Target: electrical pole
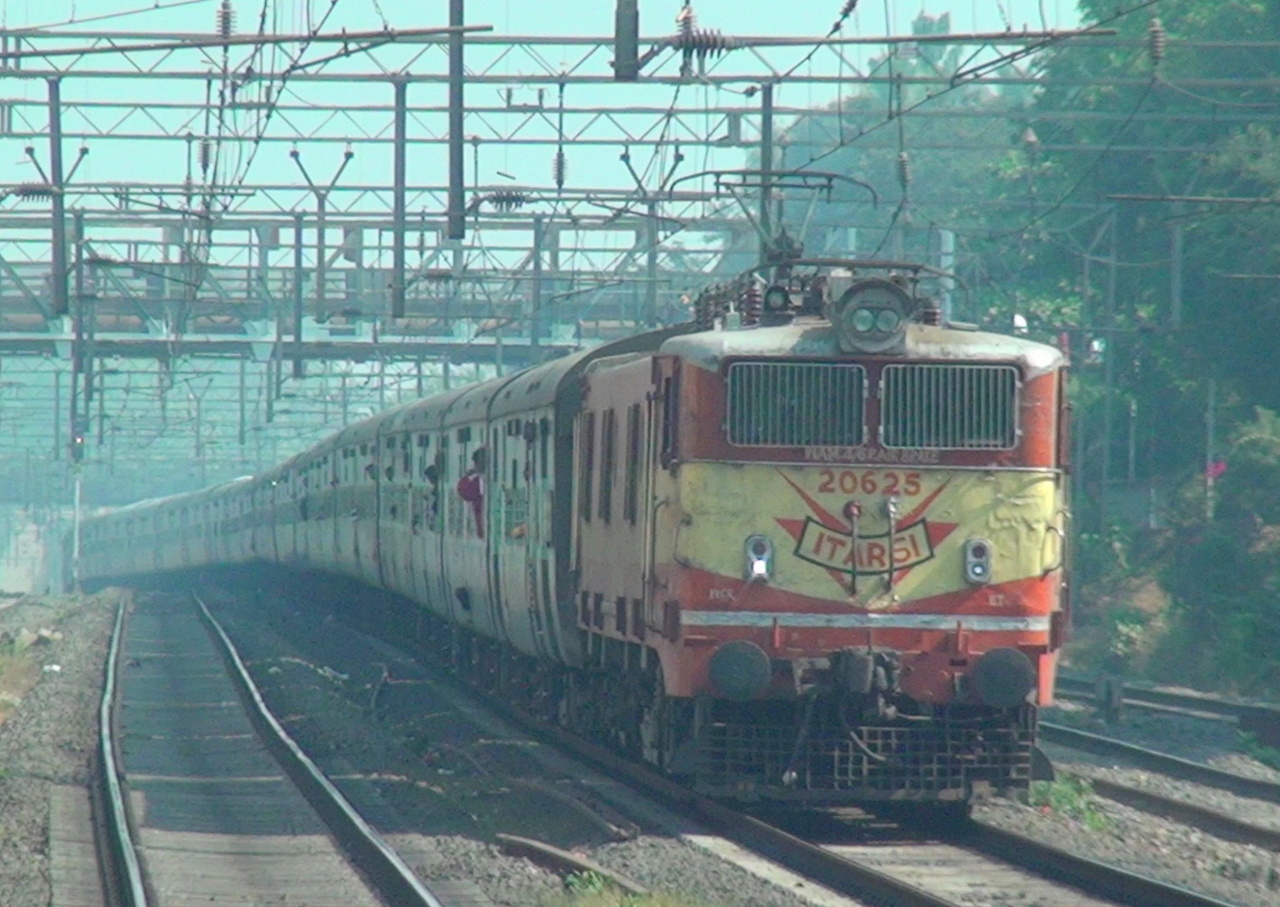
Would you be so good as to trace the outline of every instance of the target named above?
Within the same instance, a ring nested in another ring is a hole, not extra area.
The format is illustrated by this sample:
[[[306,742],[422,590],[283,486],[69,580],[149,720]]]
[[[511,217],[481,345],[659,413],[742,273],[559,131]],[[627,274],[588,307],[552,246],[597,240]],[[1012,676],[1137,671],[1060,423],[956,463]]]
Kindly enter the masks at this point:
[[[543,295],[543,264],[542,257],[545,234],[545,228],[542,215],[536,214],[533,217],[533,240],[531,270],[532,275],[531,306],[529,317],[530,331],[530,345],[534,347],[541,346],[542,320],[541,311]]]
[[[1101,525],[1105,529],[1108,517],[1111,473],[1113,419],[1114,364],[1117,352],[1115,348],[1115,315],[1117,268],[1117,213],[1113,207],[1109,223],[1110,235],[1110,246],[1104,324],[1105,333],[1104,386],[1103,413],[1102,480],[1099,498]]]
[[[1216,383],[1214,379],[1210,378],[1208,384],[1206,415],[1205,495],[1205,517],[1207,523],[1213,521],[1215,508],[1215,486],[1216,478],[1215,429]]]
[[[460,30],[464,20],[464,0],[449,0],[449,25],[451,29],[448,41],[449,71],[448,77],[449,95],[448,107],[449,131],[448,139],[449,157],[449,176],[447,210],[447,238],[451,240],[461,240],[465,238],[465,195],[463,118],[464,110],[464,35]]]
[[[303,342],[303,294],[304,260],[303,216],[300,212],[294,215],[295,227],[293,283],[294,354],[293,367],[293,377],[298,378],[305,377],[305,364],[302,356]],[[271,422],[270,402],[278,389],[273,386],[268,392],[268,422]]]
[[[404,318],[406,310],[406,191],[407,177],[406,155],[407,151],[407,83],[402,78],[394,83],[393,204],[393,237],[391,289],[391,318]]]
[[[657,327],[658,317],[657,307],[658,285],[658,247],[659,243],[657,203],[651,199],[648,203],[645,225],[646,235],[646,262],[645,305],[644,319],[647,327],[652,328]]]
[[[50,186],[52,229],[51,278],[52,286],[52,312],[55,317],[64,315],[68,313],[67,280],[68,276],[62,141],[60,78],[48,79],[49,130],[50,150]]]
[[[764,83],[761,88],[761,184],[760,191],[759,224],[761,235],[760,258],[762,264],[769,260],[773,243],[773,235],[771,211],[771,196],[773,169],[774,100],[772,83]]]

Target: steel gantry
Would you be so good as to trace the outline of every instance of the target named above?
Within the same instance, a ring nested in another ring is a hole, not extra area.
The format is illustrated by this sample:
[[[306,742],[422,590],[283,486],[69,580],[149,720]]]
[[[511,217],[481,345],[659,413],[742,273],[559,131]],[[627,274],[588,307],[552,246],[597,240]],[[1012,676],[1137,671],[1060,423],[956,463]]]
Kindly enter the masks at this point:
[[[451,0],[447,27],[370,30],[361,20],[324,22],[302,34],[236,34],[226,0],[206,33],[32,29],[0,30],[0,156],[24,162],[21,176],[0,189],[0,486],[43,501],[61,500],[66,481],[47,462],[83,453],[90,501],[118,501],[252,472],[353,419],[399,401],[687,315],[684,299],[736,261],[725,256],[755,229],[707,179],[670,184],[694,171],[742,167],[772,143],[784,147],[786,123],[813,113],[808,91],[835,97],[893,84],[943,94],[958,85],[1035,86],[1032,54],[1077,40],[1106,41],[1105,30],[922,36],[779,38],[697,28],[688,16],[672,34],[636,38],[635,84],[616,85],[615,37],[509,36],[464,21],[462,0]],[[931,40],[965,48],[959,68],[904,79],[878,68],[871,55],[910,54]],[[884,113],[863,108],[829,112],[845,129],[868,131]],[[912,115],[944,123],[959,111],[923,108]],[[766,224],[772,195],[767,180],[759,199]]]

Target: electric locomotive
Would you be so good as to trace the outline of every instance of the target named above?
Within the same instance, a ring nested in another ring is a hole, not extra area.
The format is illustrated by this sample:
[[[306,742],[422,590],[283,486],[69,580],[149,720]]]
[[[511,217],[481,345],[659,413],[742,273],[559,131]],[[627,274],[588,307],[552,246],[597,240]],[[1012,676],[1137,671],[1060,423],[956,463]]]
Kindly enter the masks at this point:
[[[1031,777],[1037,708],[1052,698],[1055,656],[1065,630],[1065,358],[1053,347],[946,323],[923,290],[931,269],[893,262],[793,259],[764,279],[755,271],[698,296],[696,323],[634,337],[416,402],[357,423],[264,474],[196,493],[139,504],[87,521],[81,574],[89,583],[233,564],[240,570],[342,577],[395,594],[394,632],[440,648],[461,673],[565,726],[642,758],[716,796],[823,802],[902,800],[965,806],[974,796],[1024,787]]]
[[[901,800],[965,804],[977,795],[1023,788],[1031,778],[1037,707],[1052,699],[1055,657],[1065,629],[1065,358],[1055,347],[948,323],[919,288],[930,269],[898,263],[795,260],[768,286],[754,273],[702,293],[695,306],[708,330],[667,339],[652,357],[598,361],[588,373],[580,426],[575,553],[587,656],[601,666],[647,664],[654,692],[639,711],[645,755],[713,794],[812,801]],[[605,484],[624,420],[629,463],[638,427],[648,425],[650,452],[641,498],[626,473],[621,521],[604,506],[614,493]],[[641,638],[650,653],[614,651]],[[621,551],[636,552],[642,567],[618,560]],[[635,686],[637,667],[617,680]]]

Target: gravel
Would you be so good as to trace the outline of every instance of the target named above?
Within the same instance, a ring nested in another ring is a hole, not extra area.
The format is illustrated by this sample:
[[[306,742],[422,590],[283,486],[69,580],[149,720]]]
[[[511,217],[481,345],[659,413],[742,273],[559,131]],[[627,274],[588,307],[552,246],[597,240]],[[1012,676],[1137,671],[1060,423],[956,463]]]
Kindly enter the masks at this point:
[[[1045,841],[1071,852],[1209,894],[1242,907],[1274,907],[1280,895],[1280,855],[1264,849],[1226,842],[1191,828],[1087,794],[1080,803],[1066,810],[1039,809],[1008,801],[996,801],[980,806],[974,814],[981,821]]]
[[[395,842],[425,879],[472,880],[495,904],[528,907],[563,889],[559,877],[500,853],[494,841],[498,832],[534,838],[583,855],[656,891],[670,892],[706,905],[757,905],[761,907],[802,907],[810,902],[682,840],[649,816],[634,819],[604,795],[611,781],[547,748],[485,713],[458,691],[436,685],[411,660],[381,642],[326,618],[319,621],[284,601],[261,594],[255,603],[219,594],[209,603],[246,659],[272,710],[288,719],[288,729],[378,828],[400,830]]]
[[[1057,810],[998,800],[980,807],[975,814],[983,821],[1047,841],[1078,854],[1198,890],[1239,905],[1275,905],[1280,898],[1280,853],[1225,841],[1197,830],[1093,795],[1084,795]],[[1280,774],[1236,750],[1241,741],[1233,723],[1127,708],[1117,724],[1104,724],[1087,706],[1067,703],[1046,712],[1045,719],[1255,777],[1277,779]],[[1260,825],[1280,828],[1280,805],[1237,796],[1214,788],[1116,764],[1113,758],[1046,744],[1045,751],[1058,769],[1131,785],[1221,811]]]
[[[411,863],[429,878],[471,881],[496,904],[529,907],[562,890],[559,877],[499,851],[493,837],[499,831],[528,835],[581,852],[640,883],[712,905],[798,907],[807,901],[683,842],[651,816],[635,821],[602,793],[612,782],[567,770],[557,757],[428,683],[403,656],[330,620],[317,622],[295,610],[262,607],[255,613],[238,608],[229,623],[278,712],[293,732],[315,749],[322,763],[391,834]],[[50,904],[48,802],[53,785],[87,783],[104,652],[121,591],[109,590],[97,595],[0,601],[0,634],[48,628],[62,633],[28,650],[43,669],[0,726],[0,903],[8,907],[46,907]],[[1094,796],[1085,795],[1058,810],[996,800],[977,809],[979,819],[1239,904],[1261,907],[1280,900],[1280,854],[1235,844]],[[1236,752],[1235,728],[1220,722],[1127,711],[1121,724],[1095,730],[1266,778],[1278,774]],[[1280,807],[1129,768],[1118,768],[1085,753],[1050,752],[1059,765],[1176,795],[1273,827],[1280,827]],[[1078,713],[1067,722],[1090,725],[1093,720]]]
[[[1280,772],[1240,752],[1241,738],[1235,722],[1193,717],[1172,712],[1156,711],[1127,707],[1122,711],[1120,720],[1113,724],[1106,724],[1089,706],[1062,701],[1058,707],[1046,710],[1043,716],[1045,721],[1066,725],[1195,761],[1205,762],[1218,768],[1250,777],[1280,782]]]
[[[34,686],[24,691],[13,691],[12,713],[0,725],[0,903],[8,907],[47,907],[51,902],[49,847],[49,799],[54,785],[87,785],[92,750],[96,742],[96,712],[100,696],[104,658],[117,607],[126,594],[116,589],[94,595],[55,598],[23,597],[0,609],[0,637],[6,644],[0,651],[9,651],[9,641],[44,628],[55,632],[24,651],[40,667]]]

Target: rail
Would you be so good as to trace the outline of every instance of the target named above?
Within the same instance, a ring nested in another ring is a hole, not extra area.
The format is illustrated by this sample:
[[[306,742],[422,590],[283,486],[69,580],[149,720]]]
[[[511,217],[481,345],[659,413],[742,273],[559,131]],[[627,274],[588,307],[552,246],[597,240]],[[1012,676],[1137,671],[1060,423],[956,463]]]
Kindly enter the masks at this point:
[[[97,749],[93,798],[95,824],[104,836],[109,855],[107,881],[114,894],[114,898],[128,907],[146,907],[149,903],[147,887],[136,847],[133,821],[126,804],[121,779],[123,774],[115,732],[115,703],[118,690],[118,670],[127,601],[122,601],[119,606],[105,664],[103,691],[99,709],[99,745]]]
[[[269,751],[283,768],[311,806],[327,825],[347,857],[393,907],[446,907],[422,882],[404,861],[362,817],[284,729],[268,709],[231,640],[198,596],[193,595],[202,618],[218,646],[232,681],[253,725]]]
[[[1243,796],[1280,803],[1280,783],[1249,777],[1093,733],[1046,722],[1039,722],[1040,735],[1043,741],[1100,755],[1123,758],[1136,765],[1186,780],[1228,791]]]

